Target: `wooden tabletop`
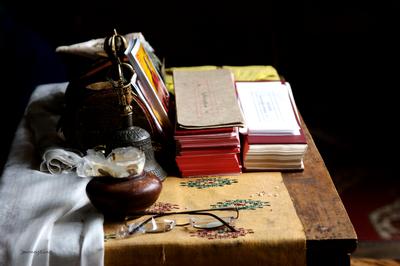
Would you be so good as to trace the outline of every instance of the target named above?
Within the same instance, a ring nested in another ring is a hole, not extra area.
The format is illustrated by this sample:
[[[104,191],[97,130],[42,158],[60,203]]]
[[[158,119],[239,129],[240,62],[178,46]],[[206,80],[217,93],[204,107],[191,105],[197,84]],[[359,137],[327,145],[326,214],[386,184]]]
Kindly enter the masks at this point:
[[[305,156],[304,165],[304,171],[300,172],[283,172],[283,178],[292,199],[298,215],[303,224],[307,241],[307,260],[309,265],[350,265],[350,253],[356,249],[357,245],[357,237],[355,231],[323,160],[304,121],[302,119],[302,125],[304,129],[309,146]]]
[[[302,120],[304,130],[308,143],[308,149],[305,156],[304,167],[304,171],[300,171],[282,172],[284,182],[293,201],[297,214],[303,225],[306,237],[307,257],[307,265],[350,265],[350,254],[357,248],[357,237],[355,231],[342,202],[333,183],[329,173],[309,131]]]

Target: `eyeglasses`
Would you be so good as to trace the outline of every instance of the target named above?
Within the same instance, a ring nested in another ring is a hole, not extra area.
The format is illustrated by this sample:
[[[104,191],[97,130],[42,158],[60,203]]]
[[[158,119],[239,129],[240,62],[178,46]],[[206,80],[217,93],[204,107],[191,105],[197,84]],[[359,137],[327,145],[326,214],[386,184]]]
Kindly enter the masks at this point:
[[[141,222],[137,223],[126,224],[116,232],[115,237],[118,238],[124,238],[137,233],[160,233],[170,231],[176,226],[186,226],[190,225],[198,229],[215,229],[221,227],[225,227],[234,232],[238,232],[232,225],[239,216],[239,212],[238,208],[230,207],[226,207],[224,208],[219,208],[196,210],[177,212],[153,213],[146,212],[142,214],[151,215],[151,216]],[[128,221],[133,217],[128,217],[127,220]]]

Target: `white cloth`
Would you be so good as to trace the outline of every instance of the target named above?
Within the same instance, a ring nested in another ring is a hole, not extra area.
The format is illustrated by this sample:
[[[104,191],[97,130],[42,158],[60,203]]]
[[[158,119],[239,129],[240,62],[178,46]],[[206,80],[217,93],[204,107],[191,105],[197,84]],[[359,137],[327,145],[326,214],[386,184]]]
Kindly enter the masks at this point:
[[[52,174],[59,174],[64,172],[68,173],[74,171],[78,164],[82,161],[82,157],[78,155],[74,152],[70,151],[60,148],[48,148],[44,153],[42,157],[42,162],[40,165],[40,171],[46,172],[50,172]]]
[[[39,87],[32,95],[28,106],[26,110],[26,116],[27,124],[32,131],[33,140],[36,146],[37,155],[42,157],[42,162],[40,166],[41,171],[47,171],[53,174],[56,174],[72,172],[81,159],[81,156],[72,151],[64,149],[64,142],[63,138],[55,129],[61,114],[64,102],[64,94],[67,83],[62,83],[60,84],[50,84],[43,87]]]
[[[40,85],[32,94],[29,107],[17,130],[7,162],[0,180],[0,265],[38,265],[42,266],[51,265],[103,265],[104,261],[103,222],[103,216],[94,209],[86,195],[86,185],[90,179],[78,177],[74,173],[55,175],[39,172],[39,153],[47,149],[52,145],[57,145],[60,140],[56,135],[55,128],[58,118],[57,111],[61,106],[57,100],[62,99],[67,83]],[[40,147],[35,147],[33,139],[39,142]]]

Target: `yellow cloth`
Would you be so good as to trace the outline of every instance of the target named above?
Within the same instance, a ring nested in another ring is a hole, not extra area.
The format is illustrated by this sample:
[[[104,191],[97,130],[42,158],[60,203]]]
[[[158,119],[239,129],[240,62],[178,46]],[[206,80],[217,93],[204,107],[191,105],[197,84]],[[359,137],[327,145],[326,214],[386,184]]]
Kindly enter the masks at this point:
[[[305,234],[290,197],[279,172],[261,172],[259,173],[247,173],[236,176],[230,176],[195,178],[183,178],[169,177],[164,181],[162,192],[156,204],[167,206],[176,206],[172,211],[178,211],[196,209],[204,209],[221,206],[225,204],[230,205],[233,200],[240,209],[239,217],[235,224],[235,228],[241,228],[242,235],[232,238],[213,238],[209,231],[208,235],[211,239],[200,237],[197,230],[190,226],[176,227],[171,231],[163,233],[134,235],[126,239],[112,239],[105,242],[105,265],[220,265],[305,265]],[[116,231],[117,225],[108,224],[104,226],[106,235]],[[227,235],[223,233],[220,237]]]
[[[201,66],[181,67],[176,67],[168,68],[165,70],[164,79],[165,84],[169,92],[173,93],[174,92],[173,75],[173,71],[176,70],[194,71],[209,70],[217,69],[219,67],[215,66],[211,66],[207,65],[205,66]]]
[[[279,74],[275,68],[267,65],[268,66],[222,66],[222,68],[231,70],[234,75],[236,81],[247,81],[270,80],[280,80]],[[173,78],[172,74],[174,70],[196,71],[205,70],[210,70],[220,68],[216,66],[210,66],[205,66],[181,67],[166,68],[164,78],[165,83],[169,92],[173,93],[174,89],[173,88]]]
[[[223,66],[222,68],[231,70],[233,72],[236,81],[248,81],[269,80],[280,80],[278,73],[274,67],[270,66]]]

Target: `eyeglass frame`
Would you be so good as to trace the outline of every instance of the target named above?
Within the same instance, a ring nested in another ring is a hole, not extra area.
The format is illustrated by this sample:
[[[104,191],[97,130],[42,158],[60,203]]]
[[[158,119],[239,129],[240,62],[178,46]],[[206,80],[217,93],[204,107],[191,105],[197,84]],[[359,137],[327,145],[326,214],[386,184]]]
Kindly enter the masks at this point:
[[[143,215],[151,215],[150,217],[136,225],[132,230],[130,230],[128,234],[131,235],[135,233],[137,231],[143,226],[152,220],[161,217],[173,215],[186,214],[192,214],[210,216],[222,223],[221,227],[222,226],[226,226],[231,232],[238,232],[238,230],[236,229],[227,222],[220,217],[212,213],[209,212],[214,211],[235,211],[237,216],[233,218],[238,220],[239,216],[239,209],[236,207],[224,207],[222,208],[216,208],[196,210],[176,212],[161,212],[163,213],[155,212],[144,212],[140,214]],[[132,216],[130,216],[125,219],[126,222],[129,221]],[[188,223],[184,224],[180,224],[176,226],[184,226],[190,224]],[[214,227],[216,228],[220,227],[219,225],[218,227]]]

